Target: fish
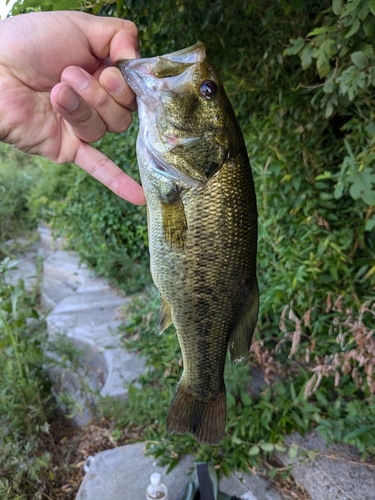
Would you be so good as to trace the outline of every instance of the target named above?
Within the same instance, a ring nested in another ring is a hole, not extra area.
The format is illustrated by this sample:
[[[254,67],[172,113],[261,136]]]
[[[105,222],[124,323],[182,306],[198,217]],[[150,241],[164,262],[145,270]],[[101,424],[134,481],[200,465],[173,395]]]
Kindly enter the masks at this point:
[[[183,372],[175,390],[166,421],[167,432],[180,434],[191,433],[200,444],[218,445],[225,435],[226,417],[226,393],[224,370],[228,348],[232,362],[238,362],[247,356],[258,317],[259,297],[256,269],[257,237],[257,204],[252,172],[242,133],[218,72],[207,59],[205,44],[199,42],[191,47],[161,56],[122,61],[117,64],[125,80],[136,95],[140,125],[137,141],[137,157],[147,208],[151,276],[160,293],[159,334],[174,323],[182,354]]]

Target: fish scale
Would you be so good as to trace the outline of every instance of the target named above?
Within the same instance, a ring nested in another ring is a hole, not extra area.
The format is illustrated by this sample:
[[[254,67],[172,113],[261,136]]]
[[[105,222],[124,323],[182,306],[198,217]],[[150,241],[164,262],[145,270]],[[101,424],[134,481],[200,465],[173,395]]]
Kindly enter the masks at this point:
[[[257,223],[256,200],[251,170],[241,131],[218,74],[206,59],[204,45],[200,43],[192,47],[160,58],[141,59],[119,66],[126,80],[136,93],[140,117],[140,132],[137,143],[137,153],[142,183],[147,202],[150,258],[152,277],[162,297],[159,326],[160,332],[174,322],[183,357],[183,373],[176,389],[167,418],[168,432],[192,433],[199,442],[217,445],[224,436],[226,396],[224,377],[225,358],[229,346],[232,362],[243,359],[249,350],[258,312],[258,290],[256,276]],[[163,78],[163,60],[168,61],[165,72],[167,76]],[[174,141],[173,137],[195,140],[191,141]],[[157,76],[151,72],[157,63]],[[166,148],[167,142],[176,144]],[[173,76],[173,64],[177,67]]]

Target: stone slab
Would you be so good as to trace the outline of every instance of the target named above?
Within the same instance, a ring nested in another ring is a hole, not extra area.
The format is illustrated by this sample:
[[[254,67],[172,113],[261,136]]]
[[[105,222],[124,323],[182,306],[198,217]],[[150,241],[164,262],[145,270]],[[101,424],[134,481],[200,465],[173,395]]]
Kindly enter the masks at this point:
[[[83,293],[109,290],[110,288],[107,281],[103,278],[95,277],[85,264],[81,264],[79,256],[76,252],[59,250],[51,255],[44,261],[43,268],[42,299],[42,305],[47,310],[51,310],[59,304],[64,298],[77,293]]]
[[[57,305],[52,314],[69,314],[76,313],[78,314],[84,311],[91,310],[103,311],[105,310],[112,309],[114,316],[116,313],[116,309],[126,303],[127,299],[115,291],[110,289],[99,291],[89,292],[82,294],[77,294],[67,297]]]
[[[98,342],[103,346],[117,346],[118,342],[118,337],[114,333],[120,325],[121,307],[126,303],[127,299],[118,295],[109,289],[108,291],[90,292],[69,296],[62,300],[50,314],[47,319],[48,331],[50,336],[59,333],[69,332],[70,336],[76,338],[88,338]]]
[[[38,226],[38,231],[40,239],[39,252],[43,257],[47,257],[53,253],[61,249],[64,243],[64,239],[59,237],[55,238],[53,237],[49,228],[43,225]]]
[[[299,446],[299,452],[295,460],[290,460],[287,453],[277,453],[277,457],[285,467],[293,463],[292,475],[298,484],[304,488],[313,500],[375,500],[375,473],[374,464],[371,468],[364,463],[360,463],[360,455],[354,447],[348,446],[342,444],[326,446],[323,437],[314,432],[303,437],[297,434],[287,437],[285,443],[287,447],[295,443]],[[318,453],[312,453],[311,458],[307,458],[304,450],[314,451]]]
[[[194,462],[193,457],[189,456],[183,457],[177,466],[170,473],[166,474],[167,467],[158,467],[153,458],[144,456],[144,443],[134,443],[98,453],[90,463],[89,469],[80,487],[76,500],[102,500],[106,499],[123,500],[144,500],[146,489],[149,483],[149,477],[154,472],[158,472],[162,475],[162,479],[168,488],[168,500],[175,500],[180,492],[187,484]],[[238,496],[244,500],[282,500],[280,496],[269,483],[258,476],[245,474],[241,480],[237,475],[233,475],[220,481],[220,490],[230,494]]]

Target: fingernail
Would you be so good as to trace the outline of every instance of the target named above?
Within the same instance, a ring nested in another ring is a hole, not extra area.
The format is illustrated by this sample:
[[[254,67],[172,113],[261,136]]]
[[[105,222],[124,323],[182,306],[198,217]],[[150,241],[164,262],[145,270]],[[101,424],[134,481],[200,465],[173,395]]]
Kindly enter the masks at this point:
[[[84,71],[77,67],[72,67],[64,70],[64,80],[68,82],[73,88],[79,92],[85,90],[88,86],[90,82],[89,78]]]
[[[116,75],[110,74],[111,75],[106,75],[105,83],[103,82],[104,86],[112,93],[115,94],[119,94],[124,90],[125,86],[125,84],[123,78]]]
[[[57,101],[60,106],[66,110],[70,112],[71,112],[77,109],[79,105],[79,99],[73,91],[68,87],[65,87],[60,90]]]

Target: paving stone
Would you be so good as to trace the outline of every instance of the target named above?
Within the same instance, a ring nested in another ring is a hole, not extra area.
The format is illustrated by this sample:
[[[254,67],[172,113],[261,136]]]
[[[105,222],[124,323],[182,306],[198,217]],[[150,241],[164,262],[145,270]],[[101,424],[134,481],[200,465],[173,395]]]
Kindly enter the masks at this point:
[[[50,335],[69,331],[71,336],[76,337],[87,337],[102,343],[102,345],[113,345],[113,341],[114,337],[112,332],[116,331],[121,322],[121,307],[126,303],[127,299],[109,290],[100,292],[91,292],[69,296],[62,300],[47,318],[48,330]]]
[[[286,438],[286,445],[290,446],[295,442],[299,448],[299,452],[295,460],[290,460],[287,453],[278,452],[277,456],[284,466],[293,464],[292,475],[298,484],[304,488],[313,500],[375,500],[375,471],[373,467],[360,462],[360,455],[354,447],[338,444],[326,446],[323,437],[314,432],[308,434],[304,437],[294,434]],[[307,458],[304,449],[318,451],[312,454],[313,458]]]
[[[57,306],[64,298],[77,293],[84,293],[88,292],[109,290],[110,287],[105,279],[99,277],[95,277],[85,264],[80,264],[80,260],[76,252],[59,250],[51,255],[44,261],[43,268],[42,301],[42,305],[46,310],[50,310]]]
[[[56,238],[52,236],[51,230],[45,225],[40,225],[38,228],[39,237],[40,237],[38,252],[44,257],[47,257],[53,253],[57,251],[62,249],[64,243],[64,239],[59,237]]]
[[[77,494],[76,500],[102,500],[106,499],[123,500],[144,500],[146,489],[149,483],[149,477],[154,472],[159,472],[162,476],[162,480],[168,488],[168,494],[169,500],[175,500],[180,491],[184,488],[189,480],[189,475],[193,468],[194,461],[192,456],[185,456],[170,473],[166,474],[167,467],[160,467],[156,465],[153,458],[144,456],[144,443],[135,443],[99,453],[95,456]],[[220,481],[220,490],[229,494],[238,496],[245,500],[281,500],[280,496],[269,483],[255,474],[250,475],[245,474],[241,481],[237,475],[233,475]]]
[[[119,399],[126,399],[128,392],[128,384],[135,381],[145,371],[145,359],[140,357],[135,353],[128,352],[121,345],[117,329],[120,324],[120,307],[126,303],[126,299],[111,289],[99,291],[73,294],[63,299],[47,318],[47,325],[49,337],[51,341],[59,334],[63,334],[78,346],[80,350],[84,349],[88,354],[82,361],[87,371],[86,377],[92,386],[91,376],[95,378],[97,373],[103,373],[103,383],[99,393],[103,396],[109,396]],[[57,381],[55,388],[56,393],[67,390],[83,409],[82,414],[76,415],[72,421],[77,425],[85,425],[93,416],[90,408],[95,402],[95,397],[88,400],[79,377],[74,374],[60,371],[52,374],[52,378]]]

